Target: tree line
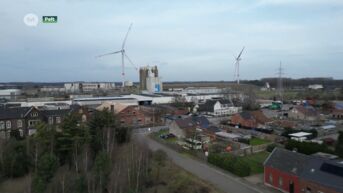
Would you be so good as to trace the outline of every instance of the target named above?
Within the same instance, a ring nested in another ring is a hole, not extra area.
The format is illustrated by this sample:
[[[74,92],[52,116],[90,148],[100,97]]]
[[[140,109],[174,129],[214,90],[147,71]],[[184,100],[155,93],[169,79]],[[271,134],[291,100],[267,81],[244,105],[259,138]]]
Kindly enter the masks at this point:
[[[85,123],[81,121],[81,117],[76,114],[72,114],[66,117],[58,129],[45,124],[41,123],[36,126],[36,134],[25,138],[21,138],[17,131],[12,131],[10,139],[0,141],[0,180],[4,180],[24,176],[28,176],[28,182],[26,193],[41,193],[45,192],[54,193],[101,193],[132,192],[139,192],[151,175],[150,162],[151,158],[151,154],[146,145],[136,140],[131,140],[131,129],[121,126],[118,120],[113,114],[106,110],[94,113],[89,121]]]

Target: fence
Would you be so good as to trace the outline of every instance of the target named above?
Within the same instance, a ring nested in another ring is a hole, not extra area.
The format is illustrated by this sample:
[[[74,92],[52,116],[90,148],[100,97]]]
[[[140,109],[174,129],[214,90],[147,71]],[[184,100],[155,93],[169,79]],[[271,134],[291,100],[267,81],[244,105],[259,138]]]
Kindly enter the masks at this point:
[[[264,151],[266,151],[267,147],[272,144],[274,143],[266,143],[268,144],[264,144],[253,146],[249,146],[230,152],[234,155],[239,156],[244,156],[257,153]]]

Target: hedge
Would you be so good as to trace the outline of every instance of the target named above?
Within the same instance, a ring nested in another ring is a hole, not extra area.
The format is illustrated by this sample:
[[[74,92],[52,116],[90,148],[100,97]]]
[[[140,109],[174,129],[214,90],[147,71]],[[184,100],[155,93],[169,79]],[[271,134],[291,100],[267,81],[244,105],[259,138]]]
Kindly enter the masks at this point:
[[[249,176],[251,171],[251,169],[248,163],[247,163],[238,157],[234,156],[230,154],[214,153],[213,153],[208,156],[208,162],[219,167],[228,171],[232,173],[241,177]]]

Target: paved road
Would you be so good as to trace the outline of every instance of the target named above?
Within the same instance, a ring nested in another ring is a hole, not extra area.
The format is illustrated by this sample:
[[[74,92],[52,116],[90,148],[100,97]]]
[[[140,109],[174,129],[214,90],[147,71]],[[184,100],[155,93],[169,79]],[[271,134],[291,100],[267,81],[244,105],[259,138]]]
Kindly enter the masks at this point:
[[[200,178],[209,182],[219,189],[225,192],[230,193],[265,193],[269,192],[268,190],[260,187],[256,187],[255,185],[248,185],[246,181],[241,178],[231,175],[216,168],[210,166],[200,161],[191,158],[185,155],[183,155],[155,141],[143,134],[139,134],[135,135],[142,140],[146,141],[150,148],[155,151],[155,150],[160,149],[166,152],[171,159],[174,163]]]

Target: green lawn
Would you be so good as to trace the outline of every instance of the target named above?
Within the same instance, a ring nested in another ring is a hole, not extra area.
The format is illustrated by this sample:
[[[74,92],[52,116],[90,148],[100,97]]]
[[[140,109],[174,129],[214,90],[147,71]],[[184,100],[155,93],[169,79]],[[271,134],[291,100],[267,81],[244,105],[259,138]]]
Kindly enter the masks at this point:
[[[265,144],[271,142],[268,140],[257,138],[252,138],[250,141],[250,145],[254,146],[259,145]]]
[[[263,91],[259,90],[255,92],[257,93],[256,94],[258,98],[264,99],[268,99],[272,100],[274,96],[277,96],[277,91]],[[284,90],[283,95],[284,99],[293,99],[297,98],[298,92],[300,91]]]
[[[263,173],[264,169],[263,167],[263,163],[270,153],[265,151],[239,158],[241,159],[248,163],[251,169],[251,173],[252,175],[254,174]]]

